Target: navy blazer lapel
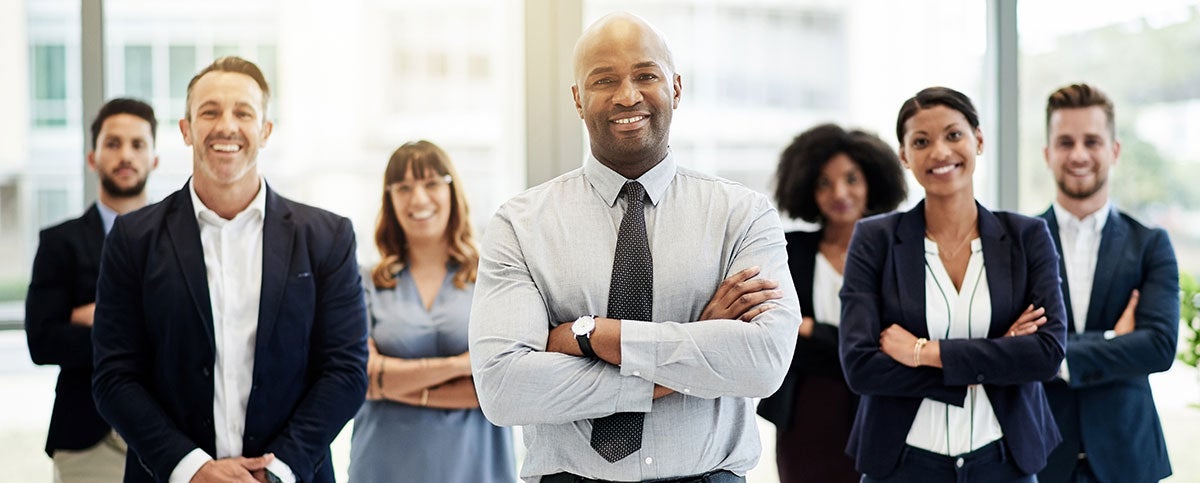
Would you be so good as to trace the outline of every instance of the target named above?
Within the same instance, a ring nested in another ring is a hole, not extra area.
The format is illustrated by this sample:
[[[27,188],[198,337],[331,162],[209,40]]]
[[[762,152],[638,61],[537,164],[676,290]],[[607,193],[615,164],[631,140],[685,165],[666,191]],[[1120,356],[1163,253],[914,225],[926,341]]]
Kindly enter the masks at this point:
[[[292,214],[286,202],[267,186],[266,204],[263,223],[263,250],[262,283],[260,298],[256,347],[265,347],[276,325],[278,313],[289,277],[292,248],[295,236],[295,228],[291,218]]]
[[[1075,333],[1073,307],[1070,295],[1069,282],[1065,265],[1065,261],[1057,218],[1053,206],[1044,213],[1040,216],[1046,221],[1054,242],[1055,249],[1058,255],[1059,261],[1060,284],[1067,318],[1068,333]]]
[[[988,334],[989,338],[1001,337],[1013,322],[1009,317],[1009,308],[1013,306],[1013,264],[1024,264],[1025,260],[1013,257],[1012,242],[997,216],[977,203],[978,227],[982,245],[986,273],[992,307],[992,318]]]
[[[1093,277],[1093,284],[1085,324],[1085,330],[1105,331],[1112,328],[1112,321],[1105,322],[1099,319],[1105,304],[1111,299],[1118,300],[1122,303],[1128,299],[1129,294],[1111,294],[1111,289],[1118,267],[1125,259],[1123,249],[1126,245],[1125,239],[1128,234],[1128,225],[1116,214],[1116,210],[1110,208],[1105,225],[1101,233],[1101,238],[1096,265]]]
[[[212,312],[203,247],[201,241],[198,223],[191,200],[189,180],[182,190],[176,192],[169,201],[170,205],[167,211],[166,218],[167,231],[183,276],[198,314],[208,338],[209,348],[215,351]]]
[[[900,297],[899,303],[904,320],[911,322],[905,328],[918,337],[929,338],[928,327],[926,323],[925,294],[925,264],[924,241],[925,236],[924,199],[913,208],[900,216],[891,255],[896,265],[896,280]],[[881,320],[881,330],[898,321]]]

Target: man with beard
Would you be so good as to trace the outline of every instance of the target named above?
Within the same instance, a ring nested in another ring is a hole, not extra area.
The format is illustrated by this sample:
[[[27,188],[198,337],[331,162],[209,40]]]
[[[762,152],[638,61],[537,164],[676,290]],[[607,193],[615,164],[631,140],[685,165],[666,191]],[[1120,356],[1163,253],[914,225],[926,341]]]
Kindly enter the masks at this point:
[[[142,101],[122,98],[109,101],[100,110],[91,126],[93,149],[87,156],[88,166],[97,173],[100,183],[98,200],[82,216],[42,231],[26,301],[25,327],[31,357],[36,364],[61,366],[45,451],[53,461],[56,482],[118,482],[122,480],[126,448],[124,442],[98,414],[91,396],[92,356],[91,338],[97,279],[103,243],[117,216],[144,207],[147,202],[145,187],[148,176],[158,163],[155,147],[157,121],[152,107]]]
[[[1070,329],[1066,355],[1058,378],[1045,383],[1046,393],[1064,441],[1053,452],[1039,482],[1151,482],[1170,476],[1171,468],[1147,375],[1169,369],[1174,358],[1179,320],[1179,291],[1176,259],[1166,231],[1145,226],[1110,204],[1108,180],[1111,168],[1117,164],[1121,146],[1116,139],[1113,104],[1101,90],[1083,83],[1064,87],[1050,95],[1047,106],[1047,145],[1043,153],[1058,185],[1055,203],[1044,214],[1061,255],[1062,286]]]
[[[753,399],[770,395],[780,385],[791,359],[801,315],[788,267],[781,221],[766,197],[737,184],[679,167],[668,145],[672,115],[681,98],[682,82],[665,41],[646,21],[628,14],[614,14],[601,19],[583,33],[574,50],[574,102],[589,134],[591,152],[582,167],[520,194],[500,208],[485,233],[471,319],[470,346],[479,400],[486,417],[500,425],[523,425],[528,450],[521,476],[528,481],[740,481],[761,455]]]
[[[129,443],[125,480],[129,482],[284,481],[333,482],[329,444],[363,403],[366,392],[366,315],[355,255],[354,235],[348,219],[283,198],[267,185],[257,170],[257,153],[265,146],[273,126],[266,116],[270,90],[260,69],[252,63],[237,57],[222,57],[200,71],[188,84],[186,117],[178,123],[186,144],[193,149],[193,176],[185,186],[156,204],[117,219],[103,250],[95,313],[93,390],[98,410]]]

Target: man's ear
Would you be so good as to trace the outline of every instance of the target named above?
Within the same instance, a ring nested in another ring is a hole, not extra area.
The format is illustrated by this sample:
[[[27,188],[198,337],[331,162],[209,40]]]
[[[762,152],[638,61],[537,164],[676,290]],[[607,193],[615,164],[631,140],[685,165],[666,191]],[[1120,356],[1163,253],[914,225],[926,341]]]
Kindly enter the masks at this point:
[[[682,82],[680,74],[674,74],[673,79],[673,97],[672,108],[677,109],[679,105],[681,97],[682,86]]]
[[[179,120],[179,126],[184,142],[186,146],[192,146],[193,142],[190,135],[190,122],[186,117]]]
[[[95,156],[95,151],[94,148],[91,152],[90,150],[86,156],[87,164],[91,170],[98,172],[98,167],[96,163]]]
[[[577,84],[573,84],[571,87],[572,96],[579,116],[582,120],[583,116],[583,108],[581,102],[580,96],[579,89]]]

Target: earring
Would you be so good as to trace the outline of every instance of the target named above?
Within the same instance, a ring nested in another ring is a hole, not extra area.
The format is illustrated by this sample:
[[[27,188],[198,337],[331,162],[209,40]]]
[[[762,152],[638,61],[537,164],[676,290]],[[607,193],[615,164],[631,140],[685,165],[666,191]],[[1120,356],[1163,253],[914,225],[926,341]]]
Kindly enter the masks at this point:
[[[977,155],[982,155],[982,149],[980,148],[978,149],[977,150]]]

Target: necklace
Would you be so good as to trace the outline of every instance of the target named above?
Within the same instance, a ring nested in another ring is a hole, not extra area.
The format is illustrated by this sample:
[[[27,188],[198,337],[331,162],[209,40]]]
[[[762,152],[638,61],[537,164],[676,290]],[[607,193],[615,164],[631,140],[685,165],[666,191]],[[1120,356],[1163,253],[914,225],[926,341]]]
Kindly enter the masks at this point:
[[[969,229],[963,238],[952,246],[953,249],[946,249],[943,243],[938,241],[938,239],[932,235],[928,229],[925,230],[925,236],[935,242],[939,249],[939,255],[949,260],[953,260],[956,255],[958,254],[971,238],[971,235],[976,231],[973,227],[970,231]]]

